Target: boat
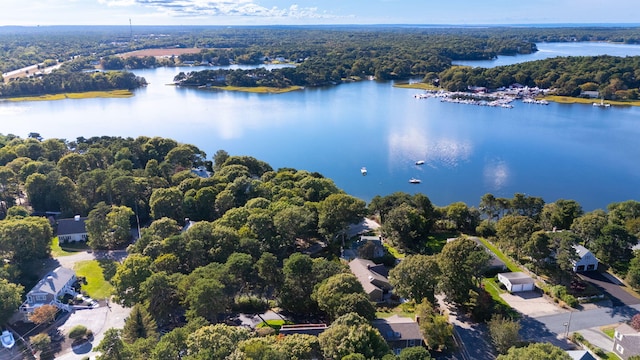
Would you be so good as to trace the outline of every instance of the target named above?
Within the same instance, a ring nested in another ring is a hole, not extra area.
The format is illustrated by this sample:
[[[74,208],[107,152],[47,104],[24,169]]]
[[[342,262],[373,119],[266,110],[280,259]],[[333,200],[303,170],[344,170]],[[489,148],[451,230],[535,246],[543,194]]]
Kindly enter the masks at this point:
[[[418,160],[420,161],[416,161],[415,164],[416,165],[421,165],[425,164],[425,161],[423,160]]]
[[[366,167],[362,167],[361,170],[361,172],[363,176],[367,175],[367,171]]]
[[[411,178],[409,181],[409,183],[414,184],[420,184],[421,182],[421,180],[415,178]]]
[[[4,330],[0,338],[3,347],[11,349],[15,344],[15,341],[13,335],[10,331],[6,330]]]
[[[602,107],[607,108],[611,106],[612,105],[608,103],[604,103],[604,98],[603,100],[602,98],[600,103],[595,102],[594,101],[593,106],[598,107]]]

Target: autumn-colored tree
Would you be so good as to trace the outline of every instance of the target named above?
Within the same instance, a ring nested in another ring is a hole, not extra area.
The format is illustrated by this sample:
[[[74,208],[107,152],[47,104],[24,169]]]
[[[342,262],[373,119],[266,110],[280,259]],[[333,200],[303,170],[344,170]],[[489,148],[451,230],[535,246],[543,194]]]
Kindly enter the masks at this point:
[[[58,309],[55,305],[46,304],[36,308],[29,317],[30,321],[38,325],[43,324],[47,324],[53,322],[58,311]]]

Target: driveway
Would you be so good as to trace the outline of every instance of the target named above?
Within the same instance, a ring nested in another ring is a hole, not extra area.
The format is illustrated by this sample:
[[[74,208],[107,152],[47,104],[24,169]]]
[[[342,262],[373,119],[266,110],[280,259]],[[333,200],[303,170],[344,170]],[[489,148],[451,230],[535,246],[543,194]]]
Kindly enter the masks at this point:
[[[625,290],[626,286],[611,275],[607,273],[603,273],[596,271],[589,272],[585,272],[578,275],[584,280],[592,284],[602,291],[611,298],[613,307],[622,306],[631,306],[640,304],[640,299]]]
[[[562,308],[548,298],[537,291],[526,291],[528,292],[506,293],[499,295],[513,308],[524,315],[532,317],[536,317],[548,315],[559,314],[568,312],[568,310]]]

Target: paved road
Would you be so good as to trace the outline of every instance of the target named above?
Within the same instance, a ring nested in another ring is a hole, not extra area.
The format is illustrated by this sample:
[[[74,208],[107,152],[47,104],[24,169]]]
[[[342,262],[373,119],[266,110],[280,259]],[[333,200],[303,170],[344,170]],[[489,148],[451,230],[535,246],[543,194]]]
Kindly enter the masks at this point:
[[[640,300],[625,290],[625,285],[619,282],[610,275],[595,271],[587,272],[578,275],[584,280],[589,282],[598,288],[610,297],[614,306],[621,306],[628,305],[628,306],[640,304]]]
[[[525,339],[542,340],[548,340],[554,337],[561,340],[568,331],[569,333],[628,321],[634,315],[640,313],[640,305],[634,305],[631,306],[603,307],[584,311],[575,311],[567,313],[537,317],[536,318],[526,317],[521,321],[522,327],[522,334]]]

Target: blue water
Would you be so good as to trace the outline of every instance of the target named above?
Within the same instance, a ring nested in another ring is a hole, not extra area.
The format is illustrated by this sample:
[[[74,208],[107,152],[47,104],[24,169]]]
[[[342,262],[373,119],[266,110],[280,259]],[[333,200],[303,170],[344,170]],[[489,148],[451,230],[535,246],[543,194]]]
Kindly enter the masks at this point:
[[[387,195],[397,191],[425,193],[436,205],[442,206],[458,201],[477,206],[481,196],[489,191],[497,196],[511,197],[516,192],[543,197],[548,203],[561,198],[578,200],[586,210],[606,207],[608,203],[640,198],[640,144],[640,107],[595,108],[591,106],[552,104],[545,106],[515,102],[513,109],[483,107],[439,102],[435,99],[415,99],[416,90],[394,88],[390,82],[365,81],[318,89],[309,89],[283,94],[257,94],[189,89],[166,86],[178,72],[197,69],[161,68],[135,71],[150,82],[149,86],[136,92],[135,97],[124,99],[93,99],[14,103],[0,103],[1,132],[26,137],[29,132],[39,132],[44,138],[57,137],[73,140],[80,136],[161,136],[196,145],[211,156],[221,148],[233,155],[249,155],[270,163],[274,168],[289,167],[319,172],[335,181],[337,185],[348,193],[368,201],[376,195]],[[597,44],[583,44],[585,50],[601,51]],[[421,179],[422,184],[414,185],[407,183],[412,176]],[[368,176],[362,176],[359,169],[367,166]],[[415,160],[425,160],[425,165],[415,166]]]

